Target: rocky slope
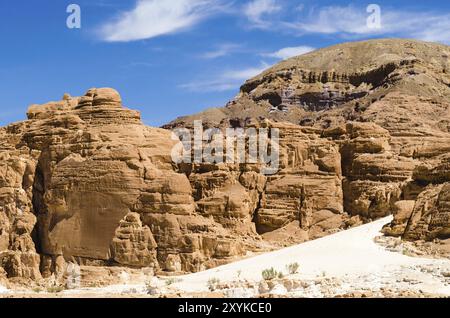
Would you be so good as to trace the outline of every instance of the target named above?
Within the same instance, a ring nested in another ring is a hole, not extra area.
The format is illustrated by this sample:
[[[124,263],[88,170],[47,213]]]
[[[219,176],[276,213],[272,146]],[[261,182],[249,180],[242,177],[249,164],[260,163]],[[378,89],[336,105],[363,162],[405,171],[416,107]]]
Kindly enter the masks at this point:
[[[124,108],[119,93],[109,88],[90,89],[83,97],[64,96],[63,100],[29,107],[28,120],[0,128],[0,277],[38,279],[52,275],[64,276],[67,261],[84,265],[147,267],[166,272],[194,272],[229,262],[253,252],[263,251],[324,236],[360,223],[395,213],[394,221],[384,229],[386,233],[412,240],[449,239],[450,192],[449,157],[450,125],[450,47],[441,45],[403,40],[380,40],[339,45],[285,61],[243,84],[239,95],[224,108],[177,120],[164,128],[191,127],[194,119],[202,119],[205,127],[259,127],[278,128],[280,132],[280,168],[276,174],[264,175],[259,164],[174,164],[170,153],[176,143],[169,130],[143,126],[138,112]]]

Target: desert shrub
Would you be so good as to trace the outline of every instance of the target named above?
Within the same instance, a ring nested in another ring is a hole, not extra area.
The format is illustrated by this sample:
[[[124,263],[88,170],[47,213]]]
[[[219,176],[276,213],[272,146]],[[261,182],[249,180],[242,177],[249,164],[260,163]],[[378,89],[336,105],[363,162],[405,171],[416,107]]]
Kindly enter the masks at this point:
[[[47,292],[50,293],[59,293],[66,289],[65,288],[63,285],[55,285],[53,286],[48,286],[47,288]]]
[[[39,293],[42,292],[42,288],[40,287],[35,287],[31,290],[35,293]]]
[[[91,282],[88,284],[88,288],[99,288],[103,286],[98,282]]]
[[[280,274],[283,275],[281,272],[277,272],[272,266],[272,268],[266,269],[262,271],[262,275],[263,279],[267,281],[268,280],[272,280],[278,277],[279,278],[280,278]]]
[[[136,288],[133,288],[126,290],[121,293],[125,294],[134,295],[139,293],[137,289]]]
[[[220,281],[218,278],[210,278],[207,283],[207,285],[208,289],[212,292],[216,290],[219,287]]]
[[[153,277],[153,278],[146,282],[146,288],[147,294],[152,295],[157,295],[159,292],[159,282],[157,278],[155,277]]]
[[[289,274],[294,275],[292,274],[297,274],[300,267],[300,265],[296,262],[294,263],[288,264],[286,267],[287,270]]]
[[[169,286],[174,284],[177,283],[181,282],[183,280],[176,278],[170,278],[166,280],[165,281],[166,286]]]

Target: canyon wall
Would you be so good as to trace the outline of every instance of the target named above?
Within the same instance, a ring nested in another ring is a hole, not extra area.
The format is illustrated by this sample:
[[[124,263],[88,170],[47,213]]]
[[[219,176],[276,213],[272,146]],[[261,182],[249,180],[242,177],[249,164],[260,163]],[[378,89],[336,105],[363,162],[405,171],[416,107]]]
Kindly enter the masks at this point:
[[[407,240],[447,240],[450,236],[450,145],[450,79],[447,64],[450,53],[449,47],[412,41],[387,42],[379,40],[333,47],[287,61],[244,83],[238,96],[225,107],[176,120],[162,129],[143,126],[139,112],[125,108],[118,92],[109,88],[90,89],[83,97],[72,97],[67,94],[59,101],[29,107],[27,120],[0,129],[0,277],[34,279],[62,274],[68,262],[84,265],[143,267],[171,273],[194,272],[217,266],[249,255],[317,238],[394,213],[394,221],[383,229],[385,234],[402,237]],[[279,130],[279,169],[273,174],[264,174],[261,164],[239,163],[173,163],[172,151],[178,143],[169,129],[179,127],[193,129],[192,121],[202,119],[203,128],[275,128]]]

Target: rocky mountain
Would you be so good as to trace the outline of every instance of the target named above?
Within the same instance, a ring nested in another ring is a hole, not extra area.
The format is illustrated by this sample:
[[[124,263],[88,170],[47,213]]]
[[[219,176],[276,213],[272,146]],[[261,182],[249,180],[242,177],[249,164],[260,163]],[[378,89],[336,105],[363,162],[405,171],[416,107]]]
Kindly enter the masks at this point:
[[[179,118],[164,127],[188,126],[196,119],[201,119],[211,126],[224,125],[243,125],[248,118],[264,117],[272,120],[325,129],[343,124],[349,121],[369,121],[374,122],[387,129],[391,127],[390,132],[402,130],[414,130],[422,124],[427,124],[438,131],[448,132],[449,119],[446,106],[449,100],[450,70],[450,48],[445,45],[409,40],[388,39],[346,43],[322,49],[283,61],[246,82],[241,88],[239,94],[223,108],[210,109],[198,114]],[[424,105],[415,108],[408,106],[416,103],[433,104],[433,111]],[[402,118],[408,115],[407,121]],[[415,123],[412,128],[410,122]]]
[[[222,108],[210,109],[196,115],[179,118],[164,127],[190,126],[194,120],[201,119],[209,126],[244,126],[254,118],[267,118],[276,122],[288,122],[317,131],[319,136],[332,141],[339,148],[343,178],[342,184],[345,212],[372,217],[378,217],[392,212],[396,213],[396,219],[386,233],[412,238],[431,239],[437,237],[447,238],[449,224],[448,187],[441,185],[449,181],[450,137],[450,46],[410,40],[386,39],[341,44],[289,59],[278,64],[246,82],[235,99]]]
[[[174,121],[162,129],[142,125],[139,112],[124,108],[118,91],[108,88],[91,89],[82,97],[63,96],[63,100],[29,107],[27,120],[0,129],[0,277],[36,279],[54,274],[63,276],[67,262],[100,266],[152,267],[156,270],[175,273],[200,271],[244,257],[250,252],[261,252],[319,237],[394,213],[394,221],[385,227],[385,233],[409,240],[447,240],[450,236],[450,46],[403,40],[377,40],[339,45],[282,62],[244,84],[238,96],[225,107]],[[202,119],[205,127],[278,128],[280,133],[280,167],[276,174],[265,175],[260,164],[173,163],[171,153],[177,142],[167,128],[190,127],[195,119]]]

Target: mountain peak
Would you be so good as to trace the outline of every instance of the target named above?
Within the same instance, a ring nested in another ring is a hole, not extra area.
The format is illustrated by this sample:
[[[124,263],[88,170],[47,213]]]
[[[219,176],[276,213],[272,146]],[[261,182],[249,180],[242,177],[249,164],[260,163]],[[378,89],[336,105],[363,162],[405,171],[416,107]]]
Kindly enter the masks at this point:
[[[255,77],[248,80],[243,84],[237,97],[228,103],[226,107],[178,119],[165,127],[170,127],[190,124],[194,118],[202,118],[211,126],[228,125],[228,119],[244,121],[249,118],[267,118],[277,121],[285,121],[301,125],[327,128],[350,121],[367,121],[366,116],[374,103],[396,94],[406,98],[429,99],[430,103],[446,103],[450,97],[450,47],[445,45],[404,39],[383,39],[341,44],[325,48],[280,62]]]

